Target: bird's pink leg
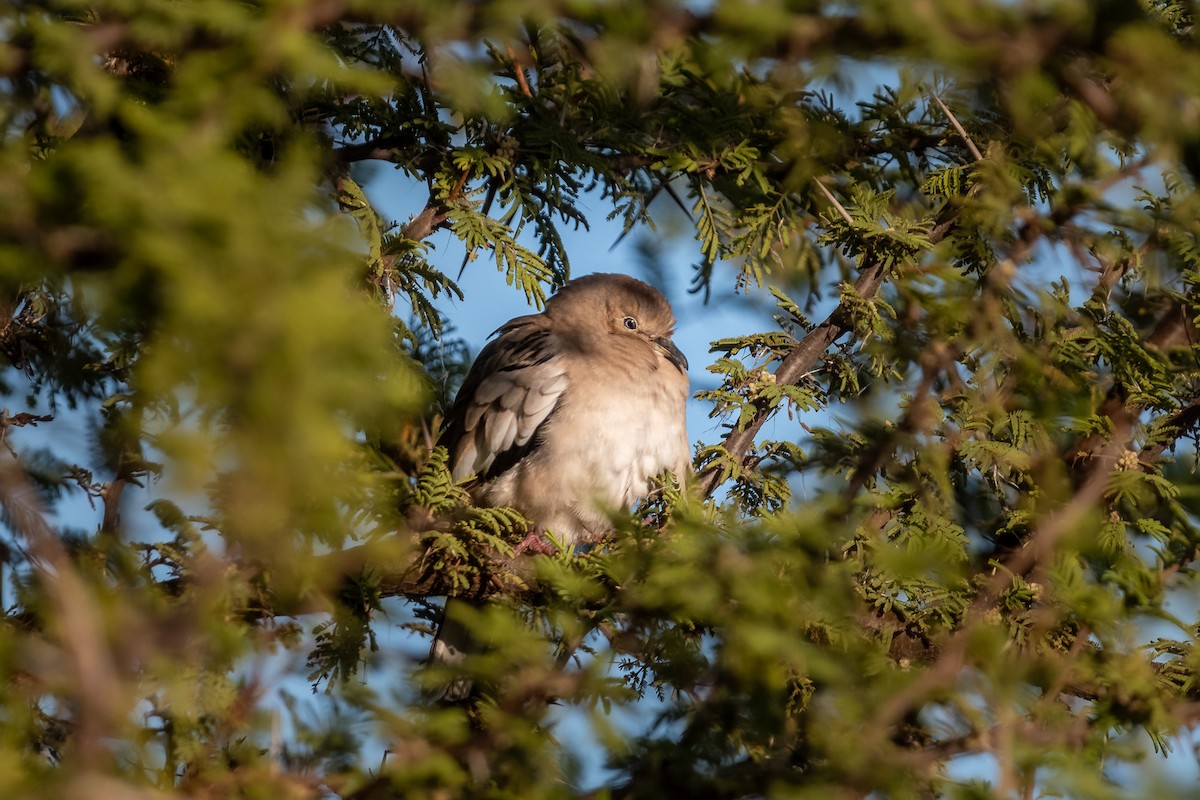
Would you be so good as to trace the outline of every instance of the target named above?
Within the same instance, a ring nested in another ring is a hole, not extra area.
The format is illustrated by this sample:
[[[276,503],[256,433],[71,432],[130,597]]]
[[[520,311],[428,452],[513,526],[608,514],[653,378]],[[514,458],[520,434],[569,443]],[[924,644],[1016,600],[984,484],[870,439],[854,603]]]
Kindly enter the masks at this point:
[[[557,549],[554,544],[550,541],[539,531],[535,531],[530,532],[516,547],[513,553],[514,557],[526,552],[533,552],[538,554],[549,555],[556,553]]]

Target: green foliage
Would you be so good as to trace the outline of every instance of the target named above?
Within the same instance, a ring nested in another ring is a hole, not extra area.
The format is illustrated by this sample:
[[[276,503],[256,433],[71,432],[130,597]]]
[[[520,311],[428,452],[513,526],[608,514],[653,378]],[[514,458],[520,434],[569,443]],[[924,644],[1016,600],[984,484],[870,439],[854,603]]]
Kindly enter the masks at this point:
[[[1191,747],[1197,726],[1200,385],[1199,59],[1191,3],[747,2],[190,2],[43,0],[0,8],[0,681],[0,797],[558,797],[601,791],[627,797],[1116,797],[1148,794],[1126,768]],[[489,261],[534,308],[569,277],[571,250],[601,215],[640,237],[676,231],[682,210],[695,268],[665,281],[708,298],[730,289],[775,305],[759,328],[718,340],[698,397],[725,434],[698,446],[695,481],[668,484],[590,548],[513,560],[528,521],[513,509],[477,507],[449,471],[436,428],[471,355],[437,302],[464,296],[429,236],[447,230],[474,261]],[[462,615],[479,648],[456,667],[420,665],[441,596],[476,600]],[[405,221],[387,220],[372,203],[384,179],[359,162],[388,162],[421,199]],[[465,675],[483,690],[470,705],[434,705],[419,690]],[[611,772],[582,768],[580,752],[605,760]]]

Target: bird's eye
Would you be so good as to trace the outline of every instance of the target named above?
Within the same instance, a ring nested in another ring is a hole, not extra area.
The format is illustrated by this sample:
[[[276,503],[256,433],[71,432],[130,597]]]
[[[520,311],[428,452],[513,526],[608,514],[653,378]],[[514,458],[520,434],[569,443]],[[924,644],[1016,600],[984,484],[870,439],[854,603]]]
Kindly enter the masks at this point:
[[[638,323],[636,319],[632,317],[626,317],[623,321],[624,326],[629,330],[637,330],[638,326]]]

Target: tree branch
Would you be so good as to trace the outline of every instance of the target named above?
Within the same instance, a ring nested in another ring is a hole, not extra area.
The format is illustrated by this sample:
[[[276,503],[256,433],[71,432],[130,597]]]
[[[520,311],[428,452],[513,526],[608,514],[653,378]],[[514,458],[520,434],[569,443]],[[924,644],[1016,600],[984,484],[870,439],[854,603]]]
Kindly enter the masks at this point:
[[[66,657],[66,664],[75,689],[73,696],[76,734],[72,739],[75,756],[84,771],[96,766],[107,754],[107,742],[122,702],[121,682],[111,653],[102,636],[106,629],[98,615],[98,608],[59,537],[46,521],[38,494],[22,467],[7,446],[0,446],[0,501],[15,532],[24,540],[30,559],[45,589],[50,605],[46,616],[55,634],[54,638]],[[7,428],[0,428],[0,440],[4,439]]]
[[[799,381],[811,370],[835,341],[851,329],[852,323],[846,304],[842,302],[815,328],[803,337],[781,362],[775,373],[775,382],[780,385],[799,385]],[[762,426],[778,410],[765,399],[754,400],[755,414],[745,426],[731,430],[722,443],[731,460],[739,466],[745,463],[746,454]],[[865,298],[873,298],[886,278],[887,268],[881,261],[875,261],[863,267],[854,286],[856,295]],[[719,465],[714,465],[699,475],[699,484],[704,495],[710,495],[724,479]],[[927,238],[929,244],[935,244],[943,239],[954,226],[953,213],[949,214],[932,228]]]

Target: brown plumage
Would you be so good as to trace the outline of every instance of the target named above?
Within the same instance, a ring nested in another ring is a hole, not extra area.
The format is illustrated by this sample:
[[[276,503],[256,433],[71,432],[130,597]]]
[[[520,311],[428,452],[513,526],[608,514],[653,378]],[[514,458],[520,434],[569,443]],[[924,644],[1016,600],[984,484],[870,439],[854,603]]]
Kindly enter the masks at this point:
[[[651,286],[625,275],[595,274],[573,280],[548,300],[543,313],[515,318],[502,326],[476,359],[449,413],[440,442],[448,448],[455,479],[476,475],[471,491],[477,503],[515,507],[533,521],[534,529],[519,549],[546,549],[545,531],[570,544],[606,531],[612,510],[626,510],[651,489],[653,478],[669,470],[682,478],[691,463],[684,418],[688,387],[687,361],[670,339],[676,322],[667,299]],[[431,658],[457,663],[467,645],[464,632],[450,614],[431,648]],[[471,688],[462,681],[445,689],[445,700],[460,700]]]

